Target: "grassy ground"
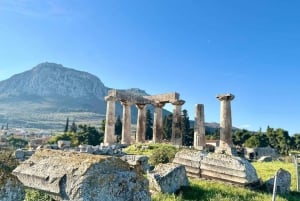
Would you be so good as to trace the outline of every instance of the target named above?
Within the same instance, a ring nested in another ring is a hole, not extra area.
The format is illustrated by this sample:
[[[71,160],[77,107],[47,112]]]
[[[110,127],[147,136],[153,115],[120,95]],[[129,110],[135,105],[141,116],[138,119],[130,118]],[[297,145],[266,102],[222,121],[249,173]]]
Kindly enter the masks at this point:
[[[252,190],[227,184],[221,182],[206,180],[194,179],[190,179],[190,186],[182,188],[178,194],[165,194],[159,193],[152,196],[152,201],[272,201],[272,193],[269,193],[262,189],[256,190]],[[280,161],[276,161],[274,162],[267,162],[261,163],[257,162],[253,163],[254,167],[256,168],[258,176],[264,181],[274,176],[276,171],[280,168],[283,168],[291,173],[292,177],[291,194],[283,196],[277,195],[276,201],[300,201],[300,193],[296,193],[296,188],[295,169],[293,163]],[[158,149],[162,146],[168,149],[170,145],[166,144],[162,145],[152,144],[146,145],[149,148],[144,148],[145,145],[136,144],[129,147],[124,151],[130,154],[141,154],[151,156]]]
[[[188,187],[182,188],[180,192],[176,195],[160,194],[153,195],[152,198],[153,201],[162,201],[160,200],[169,201],[272,201],[272,194],[268,193],[263,190],[252,190],[227,184],[220,182],[211,181],[205,180],[194,179],[190,179],[190,186]],[[280,168],[287,170],[292,174],[292,184],[291,188],[292,192],[288,195],[284,196],[277,196],[276,201],[300,201],[300,193],[295,192],[296,188],[295,169],[292,163],[289,163],[277,161],[276,162],[262,163],[253,163],[254,167],[255,167],[260,178],[264,181],[274,176],[275,172]]]

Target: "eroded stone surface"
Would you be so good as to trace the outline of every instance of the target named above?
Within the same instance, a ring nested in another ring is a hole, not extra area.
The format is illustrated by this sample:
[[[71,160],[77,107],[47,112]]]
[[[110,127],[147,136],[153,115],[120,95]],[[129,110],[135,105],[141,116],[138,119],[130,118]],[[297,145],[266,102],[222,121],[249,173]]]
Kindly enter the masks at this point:
[[[40,149],[30,158],[17,167],[13,172],[24,185],[28,187],[44,191],[59,196],[64,200],[96,201],[103,200],[115,201],[132,200],[143,201],[145,200],[150,201],[150,195],[148,189],[148,182],[142,175],[138,174],[135,170],[131,170],[129,164],[115,157],[74,152],[67,152],[56,150]]]
[[[246,160],[240,157],[230,155],[214,153],[209,153],[201,162],[201,176],[205,178],[214,178],[218,180],[221,180],[242,185],[249,185],[255,183],[259,181],[255,168]]]
[[[290,192],[291,180],[291,174],[287,171],[283,169],[280,168],[277,173],[277,192],[280,194],[286,194]],[[274,181],[274,177],[266,181],[266,186],[268,190],[268,191],[273,192]]]
[[[189,185],[188,180],[184,166],[172,163],[169,163],[165,164],[160,164],[155,167],[155,169],[148,174],[148,178],[150,183],[150,188],[156,191],[158,191],[164,193],[173,193],[180,189],[180,187]]]
[[[186,150],[184,149],[178,152],[177,152],[173,161],[173,163],[178,164],[184,165],[188,176],[193,177],[200,178],[201,176],[201,172],[200,168],[201,162],[203,159],[206,154],[207,156],[207,153],[199,151],[193,150]]]
[[[207,153],[202,151],[188,150],[180,150],[175,156],[173,163],[184,165],[187,173],[189,177],[203,178],[214,179],[224,181],[231,183],[238,184],[244,186],[254,184],[259,181],[255,168],[246,160],[242,158],[230,155],[214,153]]]
[[[131,166],[135,168],[139,171],[143,171],[141,172],[145,173],[149,170],[149,166],[148,162],[149,158],[148,156],[138,155],[125,155],[120,158],[124,161],[125,161]]]
[[[2,171],[0,171],[0,182],[1,180],[0,189],[0,200],[3,201],[23,201],[25,196],[25,192],[24,187],[17,179],[17,178],[9,173],[6,173]]]

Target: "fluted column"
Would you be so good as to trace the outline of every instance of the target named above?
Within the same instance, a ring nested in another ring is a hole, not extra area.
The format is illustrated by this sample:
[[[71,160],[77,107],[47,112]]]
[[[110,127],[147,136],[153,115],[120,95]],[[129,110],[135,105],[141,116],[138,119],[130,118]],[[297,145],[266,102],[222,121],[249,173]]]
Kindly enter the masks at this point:
[[[136,143],[145,142],[146,125],[146,104],[136,104],[136,106],[138,109],[138,117],[137,124],[136,139]]]
[[[123,106],[123,114],[122,131],[122,135],[121,144],[128,144],[128,146],[131,142],[131,103],[127,101],[121,101],[121,103]]]
[[[196,104],[195,107],[195,114],[194,131],[194,148],[199,150],[203,150],[204,149],[206,144],[205,133],[205,128],[204,111],[204,105],[202,104]]]
[[[154,104],[153,104],[155,108],[154,112],[153,129],[153,142],[156,143],[160,143],[162,140],[162,107],[166,104],[164,103],[158,102]]]
[[[104,143],[105,145],[109,145],[115,143],[115,104],[116,98],[112,96],[106,96],[105,99],[107,102],[106,119],[105,124],[105,128]]]
[[[231,149],[233,144],[232,141],[232,124],[231,105],[231,100],[235,99],[234,98],[234,95],[230,94],[224,94],[216,96],[219,101],[220,100],[221,105],[220,110],[220,143],[218,152],[225,152],[228,154],[233,154],[232,152],[233,150]]]
[[[172,128],[172,132],[171,141],[173,145],[182,145],[182,137],[181,120],[182,105],[186,102],[182,100],[178,100],[178,101],[172,103],[174,107],[173,110]]]

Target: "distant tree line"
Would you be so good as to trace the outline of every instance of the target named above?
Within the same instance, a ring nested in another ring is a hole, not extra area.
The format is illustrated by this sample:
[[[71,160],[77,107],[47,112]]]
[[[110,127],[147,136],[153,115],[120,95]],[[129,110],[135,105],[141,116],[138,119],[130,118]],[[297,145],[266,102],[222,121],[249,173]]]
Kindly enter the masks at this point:
[[[96,129],[95,127],[87,125],[76,125],[75,121],[74,120],[70,127],[69,124],[69,120],[67,117],[67,119],[64,131],[62,134],[58,134],[52,137],[48,142],[50,144],[57,143],[57,141],[62,140],[67,140],[71,141],[71,145],[73,146],[77,146],[83,144],[87,144],[95,146],[95,145],[99,145],[104,139],[104,135],[105,121],[104,119],[101,123],[100,129]]]

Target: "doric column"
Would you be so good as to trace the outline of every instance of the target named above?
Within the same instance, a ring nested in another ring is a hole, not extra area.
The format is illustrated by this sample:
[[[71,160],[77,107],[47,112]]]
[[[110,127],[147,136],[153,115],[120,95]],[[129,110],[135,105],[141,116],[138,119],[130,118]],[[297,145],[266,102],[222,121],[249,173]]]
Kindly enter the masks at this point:
[[[205,129],[204,112],[204,105],[202,104],[196,104],[195,107],[195,114],[194,131],[194,148],[199,150],[203,150],[204,149],[206,144],[205,133]]]
[[[233,144],[232,143],[232,125],[231,106],[231,100],[235,99],[234,98],[234,95],[230,94],[224,94],[216,96],[218,97],[216,98],[219,99],[221,103],[220,112],[220,140],[219,151],[217,152],[227,152],[227,154],[231,154],[232,150],[231,148]]]
[[[181,115],[182,105],[186,102],[182,100],[178,100],[178,101],[172,103],[174,107],[173,110],[172,128],[172,132],[171,141],[173,145],[182,145],[182,138],[181,121]]]
[[[146,104],[136,104],[136,106],[138,109],[138,115],[136,136],[136,143],[145,142],[146,125]]]
[[[106,119],[105,124],[105,128],[104,143],[105,145],[109,145],[115,143],[115,104],[116,98],[113,96],[106,96],[105,99],[107,102]]]
[[[121,101],[121,103],[123,106],[123,114],[122,131],[122,135],[121,144],[125,144],[129,145],[131,142],[131,103],[127,101]]]
[[[153,104],[155,108],[154,112],[153,129],[153,142],[156,143],[160,143],[162,140],[162,107],[166,104],[164,103],[158,102],[154,104]]]

